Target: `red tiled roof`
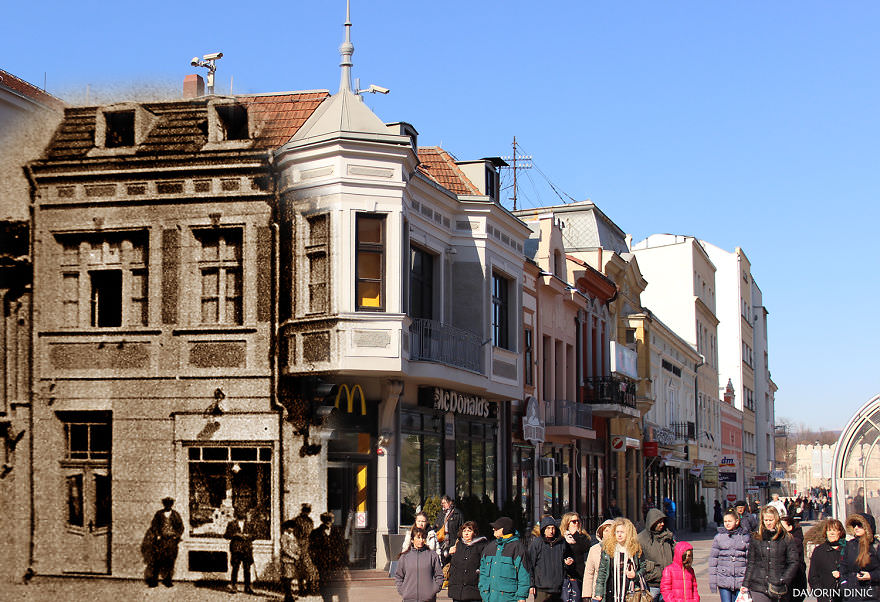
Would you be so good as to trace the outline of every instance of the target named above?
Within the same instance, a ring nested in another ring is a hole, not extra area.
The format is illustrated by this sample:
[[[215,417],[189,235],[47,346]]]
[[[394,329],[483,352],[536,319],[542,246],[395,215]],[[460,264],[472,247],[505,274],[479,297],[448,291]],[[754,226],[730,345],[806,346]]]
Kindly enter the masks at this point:
[[[419,170],[440,185],[456,195],[478,195],[482,194],[462,171],[448,152],[439,147],[420,147],[417,152],[420,161]]]
[[[248,107],[249,112],[256,121],[256,130],[259,135],[254,147],[261,148],[277,148],[288,142],[293,135],[329,95],[326,91],[296,93],[239,97],[237,100]]]
[[[50,108],[58,110],[64,109],[64,102],[31,84],[0,68],[0,85],[31,99]]]

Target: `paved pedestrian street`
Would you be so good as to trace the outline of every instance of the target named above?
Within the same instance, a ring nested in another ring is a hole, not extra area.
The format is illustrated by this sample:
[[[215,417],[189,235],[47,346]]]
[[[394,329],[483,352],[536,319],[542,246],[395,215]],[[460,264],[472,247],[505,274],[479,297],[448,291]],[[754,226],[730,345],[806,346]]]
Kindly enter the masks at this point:
[[[77,601],[100,602],[123,602],[146,601],[150,602],[195,601],[206,602],[223,601],[228,602],[273,601],[282,600],[283,596],[279,589],[256,586],[254,595],[243,594],[239,584],[239,592],[235,597],[225,590],[225,584],[203,584],[188,582],[178,582],[171,588],[162,587],[148,588],[142,581],[104,578],[60,577],[44,577],[36,576],[29,585],[16,584],[0,593],[0,600],[7,601],[62,602]],[[384,571],[355,571],[348,590],[348,600],[339,602],[396,602],[400,599],[392,580]],[[694,546],[694,567],[697,577],[701,599],[705,601],[718,601],[718,593],[712,594],[709,589],[708,560],[715,531],[707,530],[702,533],[682,533],[676,539],[688,541]],[[321,597],[314,596],[297,599],[303,602],[321,602]],[[439,602],[445,602],[449,600],[445,590],[438,597]],[[805,532],[813,523],[804,523]]]

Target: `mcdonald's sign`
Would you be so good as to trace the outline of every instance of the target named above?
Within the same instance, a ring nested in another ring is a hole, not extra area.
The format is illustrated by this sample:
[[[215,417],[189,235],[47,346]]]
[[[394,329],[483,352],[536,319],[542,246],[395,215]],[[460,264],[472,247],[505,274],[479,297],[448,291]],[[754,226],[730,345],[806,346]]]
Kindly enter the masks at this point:
[[[355,409],[355,401],[359,396],[360,402],[360,415],[367,416],[367,402],[361,385],[357,384],[350,386],[346,384],[340,384],[335,399],[335,407],[341,411],[344,409],[340,406],[340,401],[344,395],[347,402],[346,407],[344,411],[349,414],[353,414]]]

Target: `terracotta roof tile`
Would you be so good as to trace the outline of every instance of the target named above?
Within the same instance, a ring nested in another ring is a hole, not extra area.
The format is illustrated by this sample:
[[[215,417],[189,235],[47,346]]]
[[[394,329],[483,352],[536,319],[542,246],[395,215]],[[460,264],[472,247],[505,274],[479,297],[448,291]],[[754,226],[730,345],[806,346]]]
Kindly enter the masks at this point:
[[[12,74],[0,69],[0,85],[29,98],[52,109],[60,110],[64,108],[64,102],[29,83],[17,77]]]
[[[419,170],[440,185],[456,195],[478,195],[482,194],[462,171],[448,152],[439,147],[420,147],[417,152],[420,161]]]

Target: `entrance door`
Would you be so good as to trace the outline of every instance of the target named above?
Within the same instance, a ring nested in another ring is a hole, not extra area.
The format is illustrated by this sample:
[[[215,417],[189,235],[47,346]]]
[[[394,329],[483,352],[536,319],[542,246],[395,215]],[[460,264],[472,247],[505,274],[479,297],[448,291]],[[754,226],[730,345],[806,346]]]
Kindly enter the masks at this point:
[[[109,466],[84,465],[65,469],[66,506],[65,513],[65,538],[66,572],[109,573],[109,546],[111,530],[111,495]]]
[[[343,528],[346,539],[349,543],[349,560],[351,568],[375,568],[376,536],[375,505],[370,489],[370,484],[375,477],[373,464],[369,461],[346,460],[328,462],[328,509],[334,513],[334,523]]]

